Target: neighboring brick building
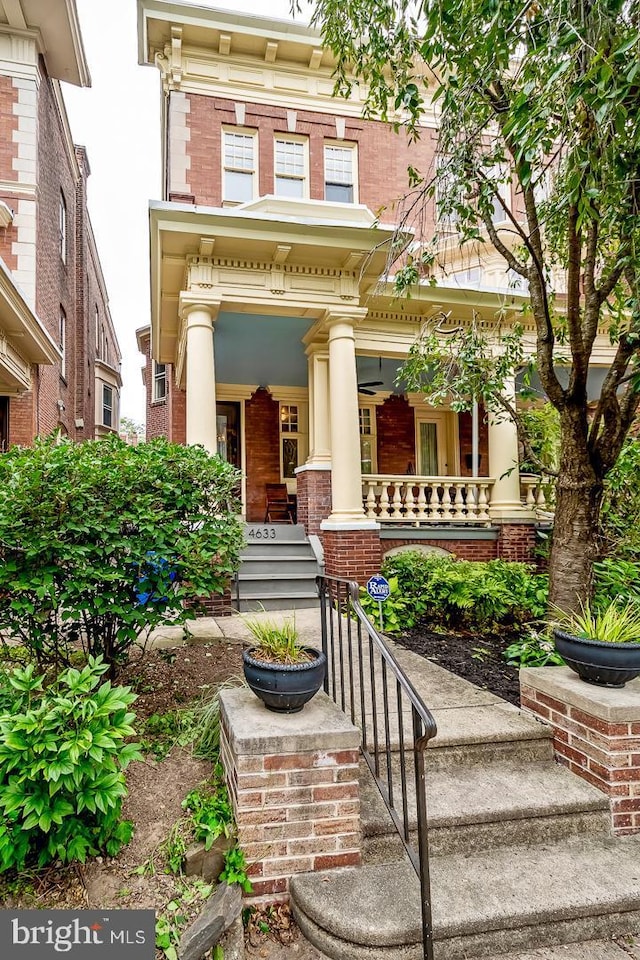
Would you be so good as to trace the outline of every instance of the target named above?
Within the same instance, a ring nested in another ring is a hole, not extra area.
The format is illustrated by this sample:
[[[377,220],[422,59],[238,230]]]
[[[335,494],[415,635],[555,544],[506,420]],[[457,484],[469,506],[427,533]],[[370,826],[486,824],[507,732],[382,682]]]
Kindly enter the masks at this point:
[[[512,421],[491,421],[480,408],[477,418],[425,404],[422,395],[408,395],[396,381],[397,371],[422,325],[442,316],[450,327],[484,319],[519,317],[524,298],[510,288],[503,268],[492,257],[471,266],[453,249],[448,277],[435,288],[425,284],[407,301],[398,301],[391,286],[381,282],[406,189],[409,163],[426,174],[435,167],[435,113],[426,113],[421,137],[411,144],[389,124],[362,118],[362,96],[356,85],[349,99],[334,99],[333,60],[317,32],[306,26],[166,0],[139,0],[139,61],[159,68],[162,80],[164,183],[163,200],[150,204],[152,327],[139,332],[139,345],[146,356],[147,436],[162,434],[180,442],[201,443],[242,467],[244,515],[249,522],[264,520],[266,484],[281,482],[298,498],[298,516],[309,531],[323,536],[328,570],[361,577],[377,566],[384,548],[415,541],[474,556],[528,556],[540,500],[534,480],[520,484],[517,434]],[[428,204],[420,227],[426,237],[433,233],[435,212]]]
[[[107,294],[87,209],[86,185],[90,170],[85,148],[74,146],[58,81],[62,80],[87,87],[90,81],[82,46],[74,0],[32,0],[28,4],[18,1],[0,8],[0,338],[0,450],[13,443],[28,444],[37,436],[58,430],[76,440],[91,438],[118,429],[121,355],[108,306]]]

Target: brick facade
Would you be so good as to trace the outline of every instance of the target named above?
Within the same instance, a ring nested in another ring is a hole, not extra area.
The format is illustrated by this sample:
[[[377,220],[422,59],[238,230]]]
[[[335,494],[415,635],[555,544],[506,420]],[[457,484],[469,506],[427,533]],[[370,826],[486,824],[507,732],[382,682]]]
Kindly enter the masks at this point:
[[[388,539],[384,538],[381,543],[383,557],[391,550],[398,547],[419,547],[425,545],[439,548],[450,553],[460,560],[487,561],[497,558],[497,541],[488,539],[469,540],[465,539],[456,540],[446,539],[413,539],[407,538]]]
[[[331,514],[331,470],[304,469],[297,473],[297,519],[305,528],[307,535],[321,535],[320,523]]]
[[[396,474],[403,475],[416,472],[415,431],[415,421],[414,410],[404,396],[391,395],[376,410],[377,450],[377,472],[384,474]]]
[[[270,483],[281,483],[279,441],[279,404],[266,389],[258,389],[244,405],[245,418],[247,494],[246,513],[248,522],[263,522],[265,513],[265,484]]]
[[[460,457],[460,476],[472,476],[472,415],[467,412],[458,413],[458,422]],[[483,408],[480,406],[478,418],[478,443],[479,461],[478,476],[489,476],[488,445],[488,425]]]
[[[551,725],[554,732],[554,748],[557,760],[577,775],[602,791],[609,797],[613,832],[620,835],[640,832],[640,681],[631,681],[622,691],[615,690],[615,698],[607,688],[594,688],[580,680],[567,667],[526,669],[520,671],[521,707]]]
[[[379,530],[360,529],[356,530],[325,530],[322,534],[326,575],[354,580],[361,584],[366,582],[370,576],[380,571],[381,559],[381,544]]]
[[[222,691],[221,698],[221,758],[236,819],[238,840],[248,861],[253,890],[245,899],[248,904],[288,900],[289,879],[292,875],[344,866],[357,866],[360,862],[359,733],[346,719],[332,701],[320,694],[306,705],[302,713],[290,716],[267,712],[249,690]],[[255,729],[260,729],[264,735],[256,738]]]
[[[530,563],[535,562],[535,553],[536,537],[535,528],[532,523],[504,523],[500,525],[500,534],[497,544],[497,557],[507,561],[526,562]]]

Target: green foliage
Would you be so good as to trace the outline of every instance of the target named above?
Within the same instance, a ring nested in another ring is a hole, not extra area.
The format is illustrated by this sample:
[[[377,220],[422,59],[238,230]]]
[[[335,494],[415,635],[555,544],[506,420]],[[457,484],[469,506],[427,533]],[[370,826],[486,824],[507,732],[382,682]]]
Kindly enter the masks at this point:
[[[308,656],[299,640],[299,635],[294,621],[287,620],[280,624],[274,621],[266,620],[246,620],[246,625],[256,642],[256,646],[264,657],[271,661],[286,664],[296,663],[307,660]]]
[[[122,801],[127,792],[124,771],[130,762],[141,757],[137,745],[124,741],[133,735],[134,714],[127,709],[136,698],[127,687],[113,687],[109,681],[100,683],[108,665],[92,657],[82,670],[70,668],[62,672],[48,687],[32,664],[0,675],[0,870],[21,869],[33,859],[41,866],[57,859],[67,862],[104,852],[113,857],[132,837],[132,823],[120,819]]]
[[[509,665],[520,667],[535,667],[563,665],[564,661],[555,649],[553,641],[546,633],[530,629],[505,649],[503,656]]]
[[[169,901],[156,919],[155,932],[155,946],[164,956],[166,960],[178,960],[178,948],[181,936],[187,924],[200,909],[200,904],[210,896],[213,890],[213,885],[209,884],[198,878],[181,878],[177,894]]]
[[[145,721],[140,742],[141,749],[146,753],[150,753],[159,761],[163,761],[174,746],[185,746],[194,740],[196,733],[190,722],[190,714],[186,711],[173,710],[163,714],[152,714]]]
[[[389,579],[390,593],[388,598],[380,604],[368,595],[365,588],[361,588],[360,597],[360,603],[371,621],[377,629],[381,628],[382,632],[390,634],[398,633],[411,628],[415,623],[415,614],[413,601],[401,593],[397,577],[391,575]],[[380,624],[380,607],[382,611],[382,628]]]
[[[78,444],[57,437],[39,441],[31,449],[12,448],[0,458],[0,632],[25,644],[40,663],[69,664],[70,652],[80,644],[88,655],[102,655],[113,673],[132,644],[166,619],[178,624],[194,617],[198,598],[222,591],[238,562],[241,534],[237,493],[238,474],[232,467],[198,447],[183,447],[161,439],[131,447],[113,436],[103,440]]]
[[[219,882],[225,882],[230,885],[237,883],[246,894],[252,892],[252,885],[247,874],[247,865],[245,855],[243,851],[240,847],[236,846],[227,851],[224,857],[224,867],[219,877]]]
[[[640,607],[632,602],[623,606],[613,603],[598,611],[592,609],[587,603],[581,611],[567,615],[559,611],[558,621],[561,628],[569,633],[581,638],[595,640],[607,643],[640,643]]]
[[[243,677],[238,676],[229,678],[219,685],[212,693],[205,694],[184,714],[188,719],[188,724],[193,734],[194,756],[216,762],[219,756],[220,736],[220,706],[219,695],[221,690],[247,685]]]
[[[190,816],[192,826],[193,836],[196,841],[203,841],[206,851],[210,849],[216,839],[221,836],[230,837],[234,832],[234,818],[225,783],[222,777],[222,769],[218,766],[216,770],[212,792],[204,793],[198,790],[191,790],[182,803],[183,809],[187,810]]]
[[[536,456],[537,460],[556,472],[559,466],[560,446],[560,423],[557,410],[548,402],[538,407],[531,407],[521,411],[520,418],[533,452]],[[525,454],[525,459],[520,465],[521,472],[530,473],[538,473],[538,464],[527,461]]]
[[[407,604],[408,621],[427,616],[433,621],[452,626],[484,627],[492,622],[506,621],[516,623],[541,617],[545,613],[548,589],[546,576],[535,573],[525,564],[494,560],[486,562],[475,562],[411,551],[406,551],[388,558],[383,565],[383,571],[388,578],[396,578],[400,594]]]
[[[625,605],[632,602],[640,606],[640,559],[635,561],[616,557],[608,557],[594,564],[595,576],[594,607],[599,610],[612,603]]]
[[[640,438],[631,436],[625,444],[617,461],[606,480],[601,516],[601,532],[608,551],[623,559],[631,561],[640,561],[640,526],[637,521],[640,514]]]

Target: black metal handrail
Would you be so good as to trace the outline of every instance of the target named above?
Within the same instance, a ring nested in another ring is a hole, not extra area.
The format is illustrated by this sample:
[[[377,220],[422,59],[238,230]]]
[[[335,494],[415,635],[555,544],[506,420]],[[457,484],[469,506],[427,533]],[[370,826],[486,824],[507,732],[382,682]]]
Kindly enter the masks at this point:
[[[435,720],[406,675],[393,653],[368,618],[359,601],[360,588],[356,582],[332,577],[317,577],[321,611],[322,644],[328,663],[324,690],[361,730],[362,738],[361,750],[420,882],[424,960],[433,960],[433,945],[429,867],[425,770],[425,752],[428,742],[437,732]],[[408,790],[407,758],[412,752],[415,776],[415,808],[417,831],[417,848],[410,834],[410,796]],[[391,678],[391,698],[395,678],[395,703],[398,714],[398,738],[395,750],[392,741],[389,682]],[[404,705],[410,706],[410,723],[405,731]],[[399,775],[394,774],[392,753],[398,755]],[[382,705],[377,701],[382,692]],[[365,654],[370,662],[365,666]]]

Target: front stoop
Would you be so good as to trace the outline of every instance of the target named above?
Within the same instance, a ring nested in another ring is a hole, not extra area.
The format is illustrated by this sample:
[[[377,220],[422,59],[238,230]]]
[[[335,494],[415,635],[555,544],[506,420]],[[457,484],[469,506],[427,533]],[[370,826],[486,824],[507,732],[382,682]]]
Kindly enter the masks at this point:
[[[509,705],[493,701],[465,708],[434,710],[440,732],[427,751],[427,798],[430,832],[434,952],[436,960],[460,960],[476,957],[494,958],[506,953],[634,932],[640,928],[640,837],[612,838],[607,801],[603,794],[554,762],[552,731]],[[292,877],[290,891],[294,914],[303,933],[319,949],[336,960],[422,960],[421,917],[418,880],[404,853],[375,787],[366,773],[361,779],[363,865],[359,868]]]
[[[268,610],[288,610],[318,606],[318,594],[316,578],[320,572],[316,556],[302,526],[284,523],[263,524],[245,524],[245,543],[240,557],[241,563],[232,586],[232,600],[241,612]]]

